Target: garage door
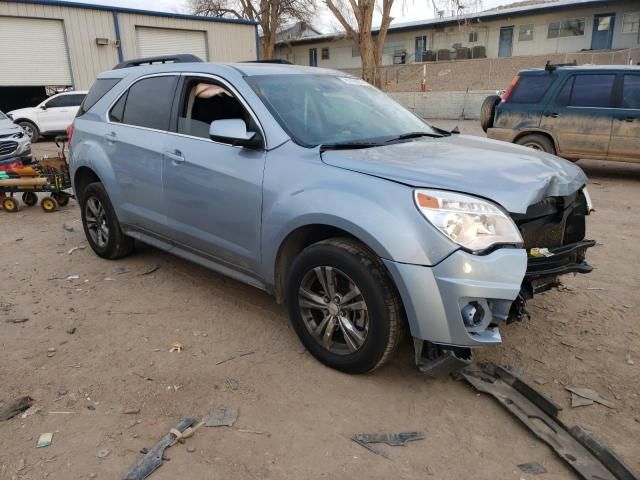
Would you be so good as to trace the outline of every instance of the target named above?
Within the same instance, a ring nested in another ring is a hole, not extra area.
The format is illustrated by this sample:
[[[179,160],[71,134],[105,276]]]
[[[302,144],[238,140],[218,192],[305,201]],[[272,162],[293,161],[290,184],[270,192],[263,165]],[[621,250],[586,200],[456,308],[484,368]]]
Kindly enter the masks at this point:
[[[72,80],[62,20],[21,18],[0,16],[0,86],[72,86]]]
[[[136,34],[137,52],[139,57],[158,56],[163,55],[182,54],[186,53],[196,55],[205,61],[208,60],[205,32],[200,31],[140,27],[136,27]]]

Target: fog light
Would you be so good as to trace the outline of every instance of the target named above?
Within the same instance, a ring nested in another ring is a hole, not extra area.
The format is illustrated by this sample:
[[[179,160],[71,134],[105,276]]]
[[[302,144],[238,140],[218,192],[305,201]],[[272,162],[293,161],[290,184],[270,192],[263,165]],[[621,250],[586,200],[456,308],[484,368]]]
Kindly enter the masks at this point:
[[[484,316],[484,310],[482,306],[476,301],[472,301],[467,304],[461,311],[462,316],[464,323],[467,327],[473,327],[478,325],[482,320]]]

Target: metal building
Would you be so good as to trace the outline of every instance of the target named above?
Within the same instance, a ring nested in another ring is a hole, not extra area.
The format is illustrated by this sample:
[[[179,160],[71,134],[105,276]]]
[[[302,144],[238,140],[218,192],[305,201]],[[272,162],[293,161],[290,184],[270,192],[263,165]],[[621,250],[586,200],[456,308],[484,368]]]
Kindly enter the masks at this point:
[[[27,104],[38,96],[43,97],[46,88],[49,92],[69,86],[77,90],[88,89],[99,72],[110,69],[122,60],[146,56],[180,53],[192,53],[211,63],[257,59],[257,26],[254,22],[232,19],[204,17],[53,0],[0,0],[0,109],[7,110]]]

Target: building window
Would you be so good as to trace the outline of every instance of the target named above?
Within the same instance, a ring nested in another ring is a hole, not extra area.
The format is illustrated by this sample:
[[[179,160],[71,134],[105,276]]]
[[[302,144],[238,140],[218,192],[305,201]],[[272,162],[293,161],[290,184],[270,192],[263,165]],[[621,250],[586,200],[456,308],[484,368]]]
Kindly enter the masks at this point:
[[[640,24],[640,12],[633,12],[631,13],[627,13],[623,15],[623,20],[622,33],[638,33]]]
[[[528,24],[526,25],[522,25],[519,27],[519,31],[518,40],[521,41],[529,41],[533,40],[533,33],[534,25],[532,24]]]
[[[322,48],[321,51],[321,59],[324,60],[329,60],[329,48]]]
[[[472,31],[470,32],[469,33],[469,43],[474,43],[478,41],[478,32],[476,31]]]
[[[581,18],[548,23],[548,38],[555,38],[576,36],[580,36],[584,35],[585,25],[585,18]]]

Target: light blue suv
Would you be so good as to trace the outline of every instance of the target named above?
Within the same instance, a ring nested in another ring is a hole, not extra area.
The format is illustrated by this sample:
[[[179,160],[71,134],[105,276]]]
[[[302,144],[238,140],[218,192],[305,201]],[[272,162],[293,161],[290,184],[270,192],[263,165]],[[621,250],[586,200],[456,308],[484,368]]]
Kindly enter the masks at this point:
[[[585,239],[585,217],[591,210],[584,173],[576,166],[553,155],[497,141],[467,136],[433,127],[360,79],[324,69],[259,63],[207,64],[179,56],[175,58],[133,61],[99,75],[70,130],[72,177],[88,242],[99,256],[113,260],[132,253],[136,239],[272,293],[279,302],[287,302],[291,322],[304,346],[325,365],[350,373],[369,372],[389,359],[408,328],[414,340],[417,364],[427,373],[443,373],[467,364],[471,357],[471,348],[501,343],[498,324],[527,316],[524,301],[556,285],[560,274],[591,271],[584,254],[594,242]]]

